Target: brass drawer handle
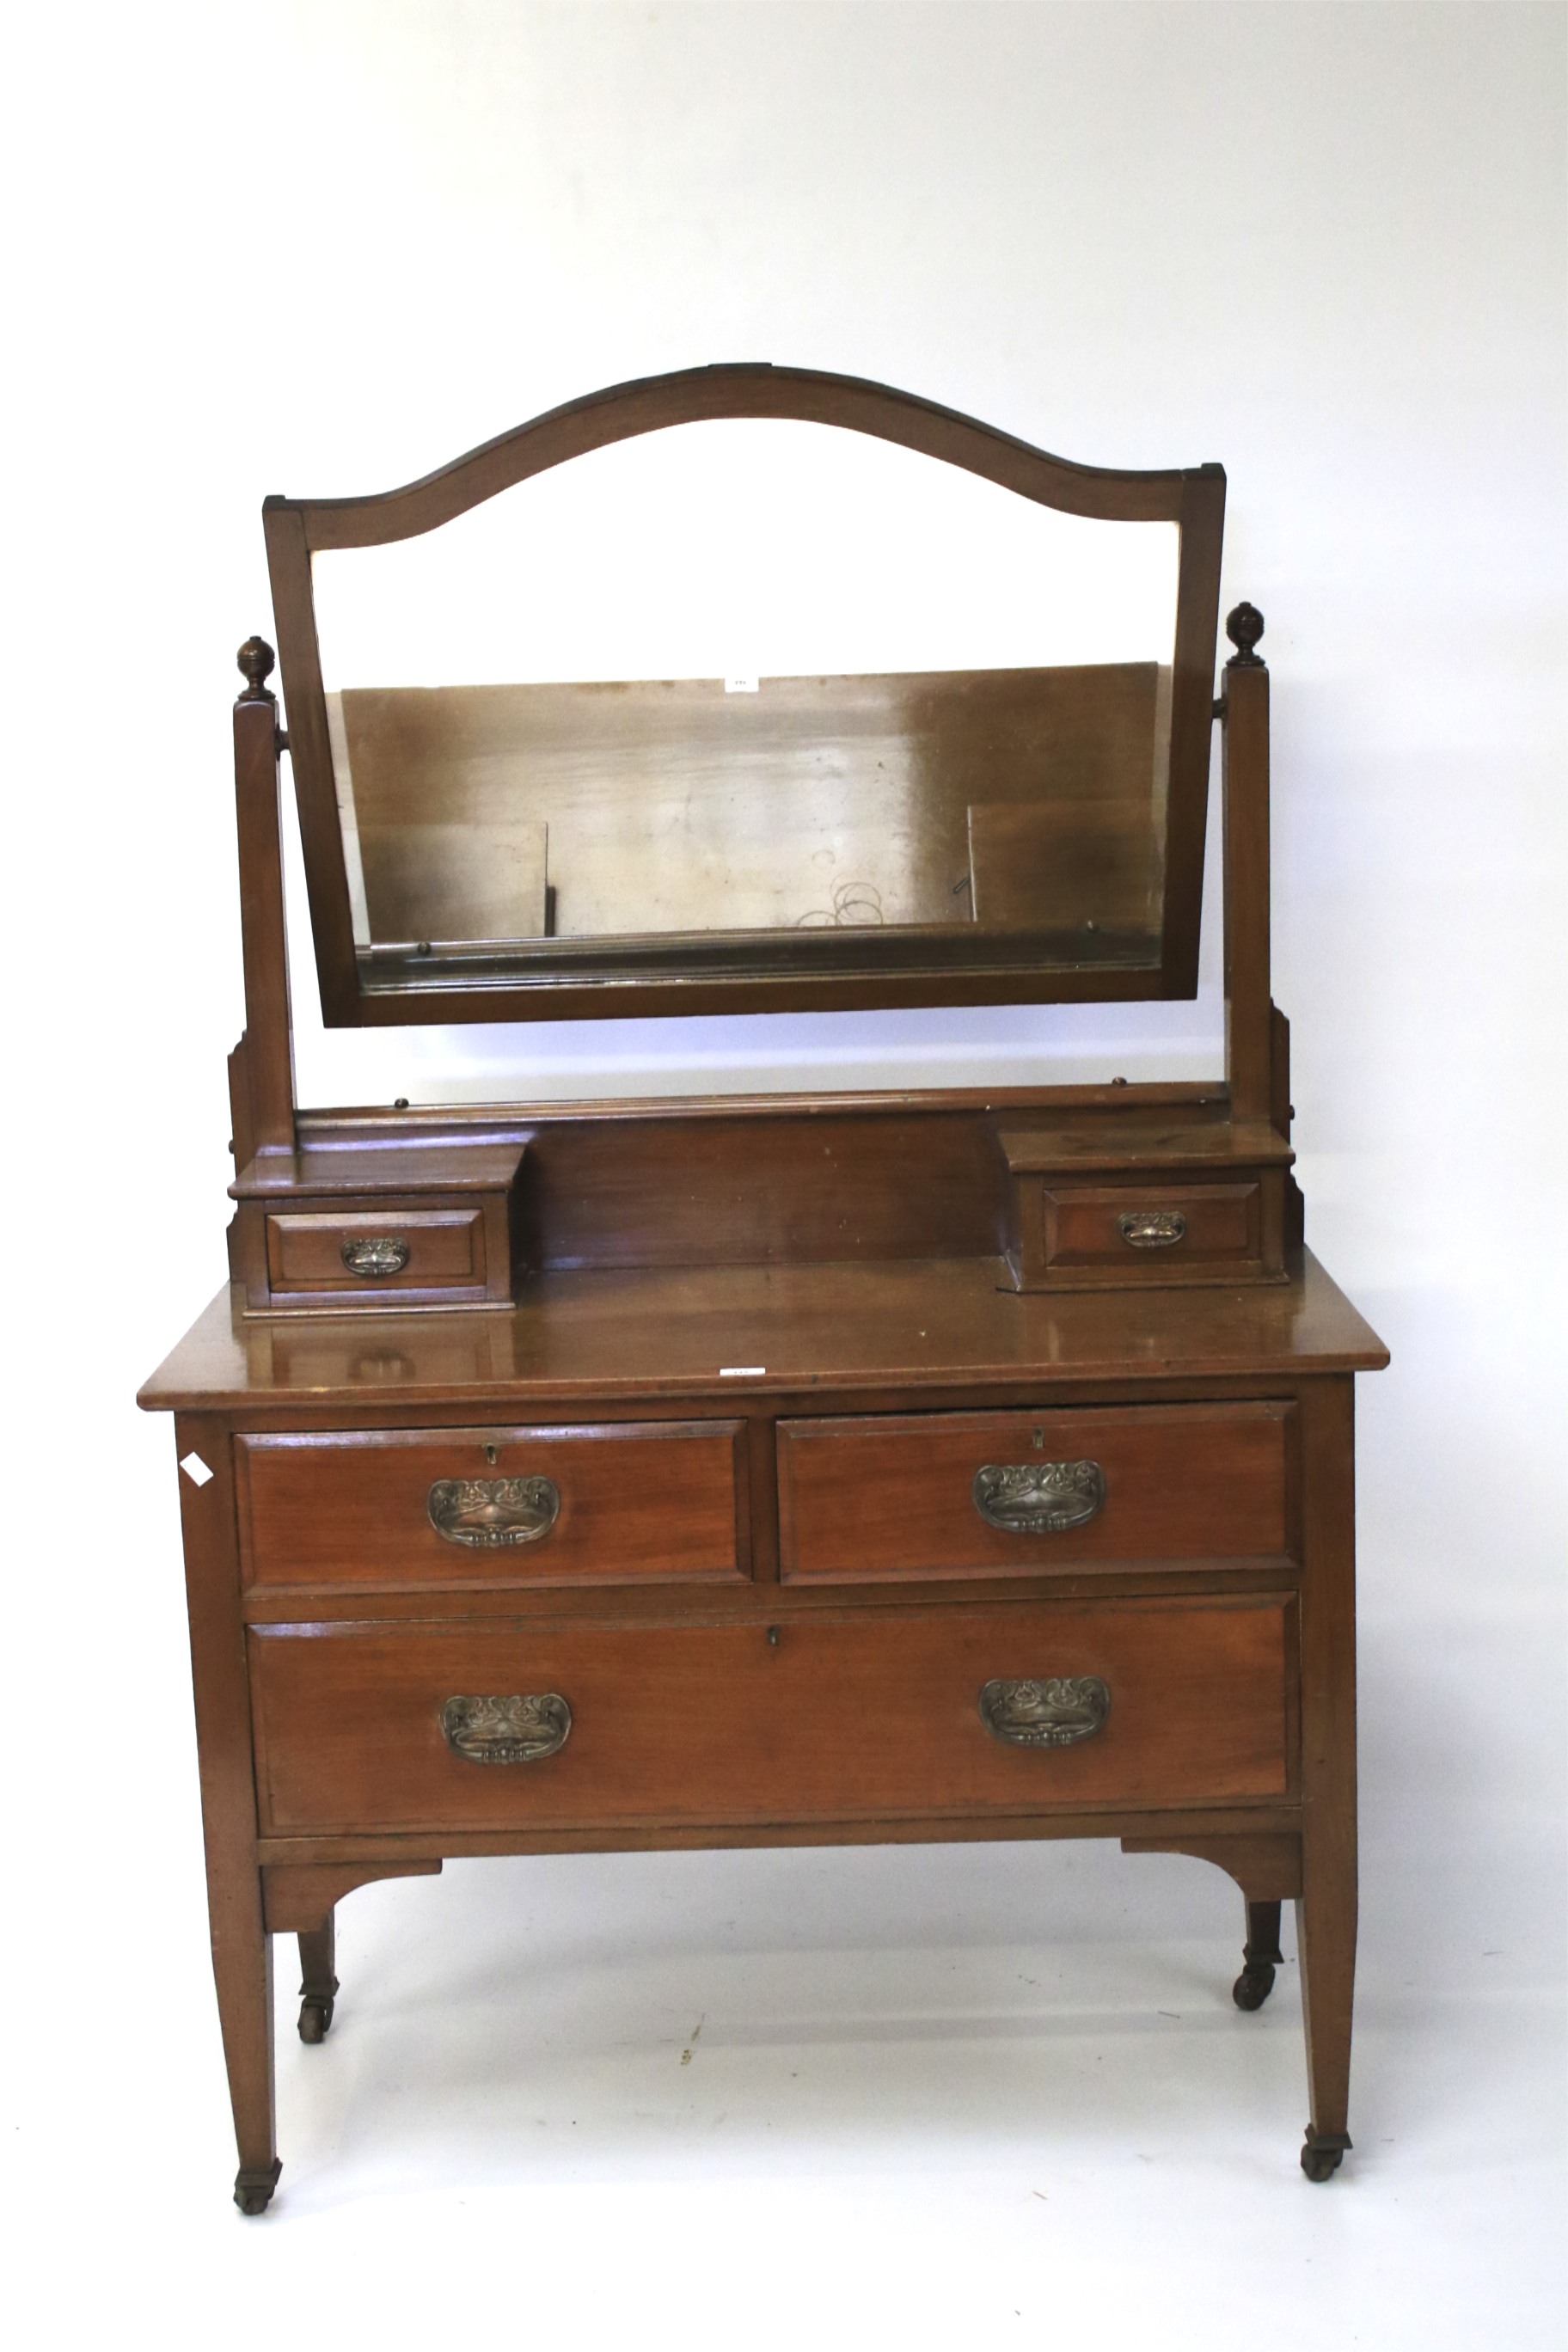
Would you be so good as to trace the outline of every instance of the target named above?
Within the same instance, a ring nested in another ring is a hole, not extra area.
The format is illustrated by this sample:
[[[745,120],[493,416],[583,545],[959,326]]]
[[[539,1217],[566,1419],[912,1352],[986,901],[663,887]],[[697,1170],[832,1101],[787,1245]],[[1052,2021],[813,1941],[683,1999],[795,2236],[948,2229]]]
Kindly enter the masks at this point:
[[[988,1525],[1008,1533],[1054,1533],[1080,1527],[1095,1517],[1107,1499],[1104,1473],[1097,1463],[1088,1459],[1007,1465],[985,1465],[975,1473],[972,1492],[976,1509]]]
[[[1091,1675],[1035,1679],[992,1679],[984,1685],[979,1696],[979,1712],[988,1729],[1001,1740],[1026,1747],[1059,1747],[1095,1736],[1103,1727],[1110,1709],[1110,1695],[1105,1680]]]
[[[468,1762],[509,1766],[551,1757],[563,1748],[572,1729],[572,1714],[567,1701],[560,1694],[551,1692],[498,1696],[452,1696],[441,1708],[439,1721],[444,1736],[456,1753]]]
[[[548,1535],[559,1514],[561,1499],[558,1488],[547,1476],[538,1475],[493,1479],[445,1479],[435,1482],[428,1491],[427,1512],[434,1529],[446,1540],[469,1548],[483,1549],[515,1546],[540,1540]]]
[[[1181,1211],[1123,1212],[1118,1218],[1118,1229],[1123,1241],[1132,1247],[1145,1249],[1170,1247],[1181,1242],[1186,1234],[1186,1218]]]
[[[349,1237],[343,1241],[341,1250],[342,1262],[349,1271],[366,1278],[383,1278],[401,1272],[407,1266],[411,1254],[409,1244],[402,1238],[389,1236]]]

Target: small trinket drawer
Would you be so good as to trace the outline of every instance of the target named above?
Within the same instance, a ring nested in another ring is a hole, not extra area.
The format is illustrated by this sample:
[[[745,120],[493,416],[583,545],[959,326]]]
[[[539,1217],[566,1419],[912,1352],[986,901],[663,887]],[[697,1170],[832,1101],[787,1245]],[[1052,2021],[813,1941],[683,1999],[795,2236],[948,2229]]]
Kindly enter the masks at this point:
[[[1127,1164],[1117,1165],[1100,1144],[1064,1125],[1037,1133],[1006,1132],[999,1138],[1008,1183],[1007,1265],[1018,1290],[1197,1287],[1241,1282],[1284,1283],[1288,1245],[1297,1239],[1300,1200],[1289,1173],[1294,1154],[1279,1134],[1260,1125],[1152,1124],[1135,1141]]]
[[[272,1316],[458,1307],[509,1308],[523,1270],[521,1150],[466,1146],[388,1152],[322,1150],[258,1156],[229,1187],[237,1207],[229,1239],[231,1270],[244,1290],[246,1314]]]

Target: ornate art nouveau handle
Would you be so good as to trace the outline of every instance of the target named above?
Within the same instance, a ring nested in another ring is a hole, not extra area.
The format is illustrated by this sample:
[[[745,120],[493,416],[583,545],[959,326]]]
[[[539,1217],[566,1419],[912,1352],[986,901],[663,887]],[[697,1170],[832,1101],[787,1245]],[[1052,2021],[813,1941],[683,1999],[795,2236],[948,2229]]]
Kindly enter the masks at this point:
[[[342,1261],[350,1272],[367,1278],[381,1278],[401,1272],[408,1265],[411,1252],[407,1241],[391,1236],[345,1238],[341,1248]]]
[[[993,1527],[1008,1533],[1048,1533],[1065,1531],[1083,1525],[1098,1514],[1106,1498],[1106,1482],[1100,1466],[1090,1459],[1008,1465],[985,1465],[976,1472],[973,1484],[973,1499],[981,1517]]]
[[[1173,1246],[1184,1238],[1186,1231],[1186,1218],[1180,1211],[1124,1212],[1118,1217],[1118,1230],[1124,1242],[1134,1248],[1155,1249]]]
[[[978,1698],[979,1712],[988,1729],[1001,1740],[1026,1747],[1059,1747],[1089,1738],[1102,1728],[1110,1710],[1110,1696],[1107,1684],[1096,1675],[1037,1679],[992,1679],[984,1685]]]
[[[431,1524],[444,1539],[469,1548],[489,1549],[539,1541],[548,1535],[560,1511],[559,1489],[547,1476],[537,1475],[491,1479],[445,1479],[435,1482],[428,1491],[427,1512]]]
[[[500,1696],[454,1696],[442,1706],[439,1719],[444,1737],[458,1755],[473,1763],[510,1765],[535,1761],[557,1753],[563,1746],[573,1727],[569,1703],[560,1694],[549,1692]]]

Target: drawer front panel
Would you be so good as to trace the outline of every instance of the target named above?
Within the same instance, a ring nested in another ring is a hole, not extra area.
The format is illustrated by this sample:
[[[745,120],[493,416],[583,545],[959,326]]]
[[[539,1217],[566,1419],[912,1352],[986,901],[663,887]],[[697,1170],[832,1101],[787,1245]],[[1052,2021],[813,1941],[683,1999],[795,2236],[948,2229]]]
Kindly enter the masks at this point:
[[[845,1581],[880,1578],[1037,1575],[1055,1568],[1184,1563],[1198,1559],[1278,1559],[1288,1556],[1288,1441],[1294,1410],[1287,1404],[1265,1403],[783,1421],[778,1432],[782,1577],[786,1580]],[[1094,1464],[1102,1499],[1079,1523],[1040,1530],[989,1524],[975,1499],[976,1475],[988,1466],[1029,1471],[1030,1466]]]
[[[826,1612],[777,1626],[744,1625],[255,1628],[249,1637],[264,1827],[272,1833],[562,1829],[668,1822],[723,1824],[1036,1811],[1065,1807],[1278,1799],[1289,1793],[1287,1722],[1291,1601],[1255,1601]],[[1064,1745],[1017,1745],[987,1727],[980,1705],[987,1685],[1063,1681],[1085,1687],[1091,1677],[1107,1694],[1103,1723]],[[469,1760],[454,1741],[504,1756],[508,1740],[555,1750],[516,1761]]]
[[[271,1213],[267,1218],[267,1270],[273,1291],[386,1292],[485,1285],[486,1259],[483,1213],[477,1206],[409,1212],[334,1210],[324,1213]]]
[[[1172,1169],[1083,1179],[1015,1168],[1011,1174],[1008,1260],[1015,1285],[1023,1290],[1190,1286],[1284,1279],[1286,1178],[1282,1166],[1230,1168],[1222,1175]]]
[[[1044,1192],[1045,1262],[1047,1269],[1113,1267],[1130,1275],[1144,1270],[1152,1276],[1197,1260],[1249,1265],[1260,1255],[1260,1192],[1258,1181],[1183,1186],[1157,1183],[1138,1185],[1047,1186]]]
[[[741,1422],[728,1421],[564,1427],[240,1436],[235,1440],[241,1548],[246,1581],[253,1586],[411,1588],[725,1579],[750,1573]]]

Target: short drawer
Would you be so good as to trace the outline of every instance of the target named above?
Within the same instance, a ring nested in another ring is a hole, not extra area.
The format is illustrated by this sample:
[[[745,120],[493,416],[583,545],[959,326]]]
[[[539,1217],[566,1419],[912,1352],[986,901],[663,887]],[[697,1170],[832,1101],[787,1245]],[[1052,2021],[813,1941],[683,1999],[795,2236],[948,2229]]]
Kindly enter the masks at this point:
[[[412,1588],[729,1579],[750,1573],[742,1423],[712,1421],[540,1427],[241,1435],[236,1441],[237,1484],[244,1580],[255,1587]]]
[[[466,1206],[445,1210],[298,1213],[272,1213],[266,1217],[267,1269],[273,1292],[396,1291],[470,1287],[482,1295],[487,1273],[485,1222],[481,1208]]]
[[[519,1181],[526,1154],[522,1145],[421,1141],[417,1134],[392,1127],[376,1148],[303,1148],[292,1154],[264,1154],[247,1164],[230,1189],[238,1209],[230,1234],[230,1268],[244,1288],[246,1315],[277,1317],[451,1308],[507,1309],[523,1268]]]
[[[1015,1283],[1021,1290],[1177,1286],[1284,1278],[1285,1172],[1278,1169],[1235,1171],[1221,1178],[1157,1172],[1139,1178],[1080,1181],[1028,1172],[1014,1172],[1008,1261]]]
[[[1291,1549],[1289,1496],[1292,1406],[1266,1402],[817,1419],[781,1422],[778,1444],[782,1579],[792,1581],[1036,1575],[1057,1568],[1187,1565],[1199,1560],[1283,1560]]]
[[[291,1625],[252,1629],[251,1664],[263,1829],[274,1833],[437,1831],[547,1832],[683,1823],[718,1825],[1048,1812],[1054,1809],[1272,1800],[1289,1794],[1293,1602],[1278,1596],[1239,1602],[815,1611],[781,1624],[388,1626]]]
[[[1256,1181],[1184,1186],[1165,1184],[1048,1185],[1043,1189],[1046,1265],[1052,1268],[1104,1267],[1166,1269],[1197,1259],[1245,1263],[1260,1255],[1260,1184]]]

